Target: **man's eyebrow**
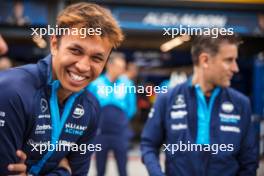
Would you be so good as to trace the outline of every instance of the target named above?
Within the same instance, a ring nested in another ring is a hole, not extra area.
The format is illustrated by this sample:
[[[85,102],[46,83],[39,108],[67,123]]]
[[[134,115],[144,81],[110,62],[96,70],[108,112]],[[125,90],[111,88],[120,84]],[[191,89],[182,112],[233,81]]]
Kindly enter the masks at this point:
[[[230,57],[226,57],[225,60],[231,60],[238,59],[231,56]]]

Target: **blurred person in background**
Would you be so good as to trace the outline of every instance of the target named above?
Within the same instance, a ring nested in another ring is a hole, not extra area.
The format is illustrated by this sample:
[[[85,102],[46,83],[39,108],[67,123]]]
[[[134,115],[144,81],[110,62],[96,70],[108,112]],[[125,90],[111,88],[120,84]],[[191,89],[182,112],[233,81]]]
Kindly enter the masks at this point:
[[[135,82],[134,82],[138,75],[138,67],[135,63],[131,62],[128,62],[127,64],[125,73],[123,75],[122,74],[120,78],[126,86],[135,87]],[[136,92],[132,91],[127,91],[126,99],[128,102],[127,101],[127,105],[129,108],[127,114],[128,118],[131,120],[135,114],[137,110],[137,103]]]
[[[8,48],[8,47],[5,41],[1,35],[0,36],[0,56],[5,54],[6,52],[7,54]]]
[[[127,166],[127,155],[129,144],[129,140],[131,135],[131,131],[129,127],[129,121],[134,115],[137,107],[131,107],[136,105],[135,101],[131,104],[126,89],[128,78],[125,79],[123,75],[126,70],[126,63],[124,55],[120,53],[112,53],[107,64],[106,73],[101,76],[96,80],[89,85],[89,90],[94,93],[100,103],[101,107],[101,114],[99,126],[99,134],[96,141],[102,145],[102,151],[96,153],[96,159],[97,175],[100,176],[106,175],[105,174],[108,152],[112,150],[114,153],[115,158],[117,162],[118,170],[120,176],[127,176],[126,164]],[[134,76],[136,73],[130,73],[129,76]]]
[[[219,35],[217,39],[210,36],[198,36],[193,40],[191,52],[194,68],[194,73],[192,78],[172,89],[167,93],[159,95],[155,103],[153,108],[150,112],[141,137],[141,145],[142,159],[147,169],[150,176],[199,176],[203,175],[214,176],[224,175],[225,176],[255,176],[258,165],[258,137],[251,121],[251,108],[249,99],[246,96],[230,87],[232,76],[239,71],[237,63],[239,41],[236,36]],[[165,174],[161,169],[159,158],[159,152],[162,145],[166,156],[165,167]]]
[[[5,70],[12,67],[12,63],[10,59],[7,57],[1,57],[0,60],[0,71],[3,70]]]
[[[126,70],[124,74],[120,76],[121,81],[123,82],[125,86],[127,86],[126,98],[127,110],[127,116],[130,121],[134,118],[137,111],[137,98],[135,80],[138,75],[138,66],[133,62],[128,62],[126,65]],[[130,125],[132,124],[129,124],[128,129],[128,139],[131,140],[134,136],[135,135],[133,130]],[[130,142],[129,148],[133,146],[132,145]],[[130,89],[128,88],[129,86],[130,88]],[[132,91],[129,91],[130,90]]]
[[[13,8],[12,15],[7,18],[7,23],[14,25],[21,26],[28,25],[30,24],[30,20],[29,17],[25,16],[24,15],[24,6],[22,1],[15,1],[14,4]]]
[[[255,28],[254,33],[260,36],[264,36],[264,14],[263,13],[259,13],[258,16],[258,25],[256,29]]]
[[[0,175],[24,175],[28,174],[37,175],[59,175],[63,176],[70,175],[86,176],[88,173],[91,154],[95,151],[94,140],[96,134],[99,118],[99,104],[91,93],[85,91],[85,87],[92,81],[97,78],[102,71],[106,63],[112,49],[118,47],[124,38],[121,30],[116,21],[108,10],[95,4],[85,3],[78,3],[69,6],[60,12],[57,18],[56,23],[58,27],[69,28],[101,29],[101,35],[95,35],[89,34],[85,37],[75,33],[75,35],[71,33],[51,36],[50,43],[51,54],[41,60],[36,64],[31,64],[6,70],[0,73],[0,95],[1,99],[0,104]],[[75,149],[71,148],[74,143]]]

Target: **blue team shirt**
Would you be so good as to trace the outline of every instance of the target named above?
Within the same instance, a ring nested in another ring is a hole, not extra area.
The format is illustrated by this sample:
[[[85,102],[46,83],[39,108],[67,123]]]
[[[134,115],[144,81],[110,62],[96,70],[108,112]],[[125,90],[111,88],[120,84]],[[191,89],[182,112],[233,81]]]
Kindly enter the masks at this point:
[[[45,151],[41,155],[39,151],[33,150],[33,145],[38,144],[45,144],[53,142],[64,143],[71,143],[80,146],[81,144],[86,145],[93,144],[98,124],[99,105],[95,98],[89,92],[85,91],[80,92],[74,97],[69,99],[73,101],[58,106],[57,115],[62,117],[51,117],[51,111],[50,103],[51,91],[53,83],[57,83],[57,89],[60,83],[55,80],[51,80],[51,56],[47,56],[45,59],[41,60],[36,64],[32,64],[10,69],[0,73],[0,122],[2,122],[0,129],[0,174],[12,174],[7,171],[7,165],[11,163],[15,163],[19,162],[16,156],[16,150],[21,149],[27,154],[27,158],[26,162],[28,171],[32,172],[38,170],[40,175],[70,175],[67,171],[61,168],[58,168],[58,164],[62,158],[67,157],[72,171],[73,175],[87,175],[92,151],[90,150],[82,154],[80,150],[70,151],[68,150],[51,152]],[[54,127],[55,121],[63,121],[62,118],[66,121]],[[67,111],[66,116],[60,113]],[[67,109],[68,104],[70,104],[71,109]]]
[[[150,112],[141,137],[141,149],[143,162],[146,166],[150,176],[187,176],[213,176],[217,175],[232,176],[238,175],[243,176],[250,176],[256,175],[256,170],[258,166],[258,136],[251,122],[251,113],[249,100],[245,96],[231,88],[217,88],[207,103],[198,85],[191,85],[189,81],[186,82],[177,86],[164,94],[159,94],[158,98]],[[218,154],[215,148],[210,150],[200,151],[191,150],[187,151],[175,150],[176,146],[182,144],[190,144],[218,146]],[[165,175],[162,171],[159,162],[159,150],[163,145],[166,158],[165,167]],[[233,148],[228,150],[225,148],[222,152],[219,148],[221,144],[228,145],[232,144]],[[172,153],[172,144],[175,147]]]

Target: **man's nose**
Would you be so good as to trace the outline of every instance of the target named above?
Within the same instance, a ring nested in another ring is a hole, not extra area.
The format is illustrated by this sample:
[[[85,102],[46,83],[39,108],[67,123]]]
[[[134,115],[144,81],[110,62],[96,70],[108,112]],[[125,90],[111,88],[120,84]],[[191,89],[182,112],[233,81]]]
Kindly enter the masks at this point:
[[[79,72],[86,72],[90,71],[91,67],[90,59],[88,57],[84,57],[76,63],[76,68],[77,68]]]
[[[237,61],[233,62],[232,66],[232,70],[234,73],[238,73],[239,72],[239,68],[237,62],[235,62]]]

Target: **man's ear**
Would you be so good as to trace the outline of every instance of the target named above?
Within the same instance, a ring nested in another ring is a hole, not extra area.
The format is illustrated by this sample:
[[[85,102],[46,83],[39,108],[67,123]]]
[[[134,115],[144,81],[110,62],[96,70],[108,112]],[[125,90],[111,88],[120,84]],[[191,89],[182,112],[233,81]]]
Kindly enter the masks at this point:
[[[200,54],[199,57],[199,65],[200,65],[204,68],[208,68],[208,63],[209,65],[208,61],[209,63],[209,54],[208,53],[204,53],[204,52]]]
[[[58,40],[56,36],[54,35],[53,34],[50,38],[50,49],[52,56],[56,56],[58,49]]]

